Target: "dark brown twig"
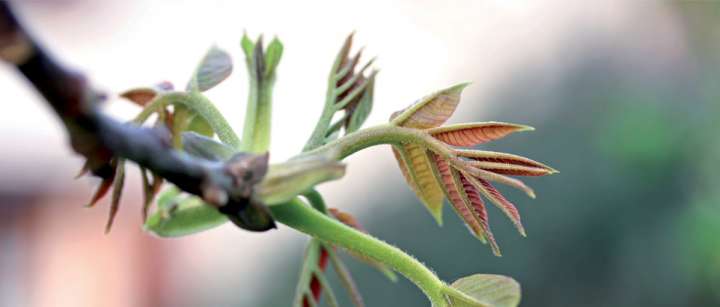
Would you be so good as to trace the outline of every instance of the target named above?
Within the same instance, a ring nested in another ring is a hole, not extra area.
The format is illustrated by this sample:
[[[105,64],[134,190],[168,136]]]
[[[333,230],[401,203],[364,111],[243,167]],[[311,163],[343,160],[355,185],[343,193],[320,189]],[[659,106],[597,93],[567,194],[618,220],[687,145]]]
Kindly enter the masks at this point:
[[[88,167],[95,175],[106,178],[112,174],[108,161],[115,156],[130,160],[166,179],[185,191],[202,197],[205,201],[218,207],[222,213],[236,216],[249,205],[253,186],[263,178],[267,170],[268,155],[256,155],[239,154],[225,162],[207,160],[188,155],[173,149],[167,131],[155,128],[145,128],[121,123],[101,113],[97,104],[103,100],[103,96],[94,91],[82,75],[62,67],[27,33],[17,19],[6,1],[0,1],[0,58],[6,62],[15,65],[22,74],[44,97],[67,128],[71,144],[74,150],[88,159]],[[268,228],[274,227],[274,223],[269,223]]]

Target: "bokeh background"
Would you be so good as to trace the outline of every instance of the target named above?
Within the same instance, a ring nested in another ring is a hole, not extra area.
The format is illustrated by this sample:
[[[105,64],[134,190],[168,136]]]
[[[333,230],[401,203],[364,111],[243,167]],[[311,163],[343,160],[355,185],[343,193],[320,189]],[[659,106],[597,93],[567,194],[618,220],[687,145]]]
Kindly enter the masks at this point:
[[[279,162],[297,153],[308,136],[321,109],[329,67],[345,35],[356,29],[358,44],[367,46],[366,54],[378,55],[379,76],[374,110],[367,125],[385,122],[390,113],[437,89],[462,81],[473,81],[452,121],[497,120],[533,125],[537,131],[515,135],[483,147],[520,154],[548,163],[562,172],[555,176],[527,181],[539,193],[536,201],[504,188],[520,209],[529,237],[521,239],[497,210],[490,209],[491,223],[505,256],[494,258],[489,249],[472,238],[448,207],[440,229],[406,186],[387,147],[372,148],[349,158],[346,178],[320,187],[330,205],[354,213],[371,233],[410,252],[448,281],[477,272],[510,275],[523,285],[523,306],[720,306],[720,32],[720,2],[460,0],[445,1],[377,0],[355,1],[160,1],[11,0],[28,26],[66,62],[87,73],[98,86],[110,93],[167,79],[182,86],[204,51],[214,43],[230,51],[241,66],[240,34],[279,36],[286,45],[276,87],[272,159]],[[0,306],[289,306],[307,238],[285,227],[263,234],[246,233],[228,225],[192,237],[164,240],[142,233],[140,215],[140,184],[137,174],[130,177],[116,226],[108,236],[103,234],[108,201],[91,210],[84,207],[97,181],[89,178],[71,180],[83,161],[70,151],[60,123],[15,70],[3,64],[0,75]],[[428,301],[412,284],[404,280],[392,284],[376,271],[347,259],[368,306],[426,306]],[[239,130],[242,124],[247,78],[239,65],[233,77],[207,94]],[[139,110],[116,98],[107,105],[107,112],[126,119]],[[335,290],[347,302],[340,285]]]

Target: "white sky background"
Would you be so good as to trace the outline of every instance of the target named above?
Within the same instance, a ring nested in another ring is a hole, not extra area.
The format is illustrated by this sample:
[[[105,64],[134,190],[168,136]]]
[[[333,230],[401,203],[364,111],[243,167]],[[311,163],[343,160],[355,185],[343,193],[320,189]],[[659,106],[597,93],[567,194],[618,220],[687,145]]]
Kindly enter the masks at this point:
[[[207,93],[237,130],[241,129],[247,91],[244,63],[238,43],[244,29],[252,36],[264,33],[267,39],[277,34],[285,46],[274,97],[272,161],[281,161],[297,153],[302,147],[313,127],[322,107],[329,68],[345,36],[353,30],[357,31],[356,46],[366,46],[365,55],[378,57],[377,65],[381,70],[377,83],[374,108],[366,126],[386,122],[390,113],[404,107],[425,94],[458,82],[471,81],[466,97],[452,121],[471,120],[467,115],[489,106],[484,102],[494,87],[525,65],[539,62],[563,64],[563,58],[576,47],[569,44],[569,35],[583,29],[593,33],[603,33],[620,44],[643,44],[672,53],[682,53],[684,42],[671,15],[651,2],[605,1],[536,1],[511,0],[483,1],[381,1],[148,1],[127,0],[123,1],[15,1],[25,20],[39,38],[67,63],[85,72],[100,88],[116,93],[128,88],[169,80],[182,89],[196,64],[210,45],[216,43],[234,56],[235,70],[230,79]],[[56,183],[50,188],[58,193],[90,193],[91,180],[69,181],[83,161],[69,151],[60,123],[32,90],[8,66],[0,66],[0,183],[7,189],[23,189],[40,182]],[[213,265],[225,270],[242,255],[243,261],[268,257],[279,250],[267,248],[270,240],[275,247],[300,236],[287,231],[260,235],[248,234],[227,226],[220,230],[173,242],[186,249],[177,260],[184,274],[211,274]],[[350,158],[349,174],[343,181],[323,186],[328,202],[340,207],[373,186],[378,179],[401,181],[391,156],[386,148],[377,148]],[[656,41],[622,41],[639,37],[627,31],[637,31],[638,18],[666,36]],[[107,109],[120,117],[130,117],[138,110],[121,100],[112,100]],[[383,205],[353,203],[355,212]],[[241,274],[255,280],[261,276],[248,271],[253,269],[245,266]],[[133,204],[125,205],[133,208],[132,218],[122,223],[137,223]],[[103,221],[99,220],[97,230],[100,234]],[[261,272],[263,260],[254,269]],[[252,296],[248,296],[247,305],[252,305]]]

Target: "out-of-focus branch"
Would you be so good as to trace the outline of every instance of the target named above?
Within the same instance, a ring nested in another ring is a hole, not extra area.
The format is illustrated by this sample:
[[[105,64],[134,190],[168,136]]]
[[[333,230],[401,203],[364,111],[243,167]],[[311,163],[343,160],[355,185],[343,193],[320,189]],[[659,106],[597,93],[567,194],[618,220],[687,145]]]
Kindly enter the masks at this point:
[[[241,212],[250,202],[253,186],[263,178],[267,170],[268,156],[239,154],[225,162],[205,160],[187,155],[172,148],[168,131],[155,128],[145,128],[121,123],[101,113],[97,104],[103,100],[103,96],[94,91],[82,75],[62,67],[36,42],[20,24],[6,1],[0,1],[0,59],[14,65],[43,96],[61,119],[67,129],[73,149],[87,158],[89,167],[96,176],[107,177],[112,173],[107,162],[113,155],[133,161],[173,183],[183,190],[201,197],[207,202],[220,208],[221,212],[231,215]]]

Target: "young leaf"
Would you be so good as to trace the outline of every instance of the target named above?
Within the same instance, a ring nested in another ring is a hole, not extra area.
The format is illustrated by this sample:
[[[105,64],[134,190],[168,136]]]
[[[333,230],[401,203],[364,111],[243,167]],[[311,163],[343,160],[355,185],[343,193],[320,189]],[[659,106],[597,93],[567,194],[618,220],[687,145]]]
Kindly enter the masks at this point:
[[[241,46],[245,54],[246,60],[246,67],[249,74],[249,84],[250,88],[249,92],[244,124],[241,151],[259,153],[267,151],[270,145],[271,131],[272,105],[272,92],[275,80],[276,70],[282,56],[283,50],[283,44],[276,38],[272,39],[265,52],[263,47],[262,36],[256,42],[252,42],[245,33],[241,41]]]
[[[464,221],[473,235],[484,243],[489,241],[494,254],[500,256],[500,251],[489,228],[486,211],[483,203],[471,185],[467,183],[467,179],[462,176],[458,171],[451,167],[449,163],[443,158],[431,153],[432,158],[435,162],[433,170],[441,181],[446,195],[449,201],[457,213]],[[469,191],[472,197],[467,196]]]
[[[468,177],[469,182],[488,199],[500,209],[513,223],[518,231],[522,236],[526,236],[526,233],[522,224],[520,215],[516,207],[509,201],[493,186],[489,182],[485,180]]]
[[[546,165],[528,158],[512,154],[498,152],[478,150],[456,150],[455,153],[459,156],[471,159],[475,161],[492,162],[514,165],[525,166],[544,170],[550,173],[550,174],[559,172],[558,171]]]
[[[276,69],[279,63],[282,56],[283,50],[284,48],[281,42],[275,37],[268,45],[267,50],[265,54],[265,70],[264,74],[266,78],[269,77],[273,77]]]
[[[213,161],[223,161],[229,159],[235,153],[235,149],[225,144],[219,142],[211,138],[192,132],[185,132],[182,134],[183,146],[184,150],[191,155],[206,159]]]
[[[256,189],[256,195],[262,199],[265,204],[270,205],[283,203],[323,182],[337,179],[343,176],[345,171],[345,166],[337,161],[317,156],[312,156],[301,159],[293,160],[280,164],[272,165],[269,170],[267,175],[263,181]]]
[[[513,279],[505,276],[486,274],[477,274],[465,277],[457,280],[451,284],[452,289],[447,289],[446,292],[450,306],[455,307],[515,307],[519,305],[521,297],[520,285]]]
[[[439,225],[442,225],[442,213],[444,193],[432,171],[431,161],[425,148],[419,145],[409,144],[402,147],[393,146],[393,151],[403,174],[408,184],[431,214]]]
[[[212,46],[208,51],[196,69],[191,79],[186,87],[186,91],[198,91],[202,92],[210,89],[226,79],[232,72],[233,67],[232,60],[229,54],[216,46]]]
[[[469,164],[476,168],[495,173],[504,175],[517,176],[543,176],[553,174],[554,172],[545,168],[532,167],[528,166],[519,165],[497,162],[471,161]]]
[[[488,220],[488,216],[485,204],[481,198],[476,187],[474,187],[470,181],[472,179],[458,172],[457,175],[463,188],[461,192],[465,194],[465,198],[472,209],[473,215],[478,221],[483,232],[482,234],[485,239],[489,242],[494,255],[501,256],[500,249],[494,238],[494,236],[490,228]]]
[[[439,91],[432,94],[421,99],[409,107],[401,111],[397,112],[391,118],[391,123],[397,126],[422,129],[433,128],[443,124],[454,112],[460,100],[461,93],[468,83],[463,83]]]
[[[324,109],[312,133],[303,150],[308,151],[316,148],[332,140],[335,135],[339,133],[341,125],[345,127],[345,135],[358,130],[367,118],[372,108],[372,104],[376,70],[366,73],[373,63],[373,58],[357,69],[362,53],[362,49],[353,56],[349,56],[352,46],[353,34],[349,34],[337,56],[330,71]],[[333,124],[333,118],[343,110],[343,117]]]
[[[220,212],[216,209],[204,203],[200,198],[193,196],[188,196],[183,199],[177,199],[177,197],[173,197],[172,193],[167,195],[162,195],[158,200],[158,204],[159,210],[150,216],[146,221],[144,226],[145,230],[161,237],[177,237],[192,234],[210,229],[218,226],[228,221],[228,217]],[[167,206],[174,204],[172,210],[167,210]]]
[[[435,128],[428,130],[431,135],[437,139],[454,146],[462,146],[469,147],[477,145],[502,138],[510,134],[515,132],[532,130],[533,128],[527,126],[498,122],[481,122],[483,123],[460,124],[451,125]]]
[[[371,74],[367,81],[366,89],[356,104],[349,104],[346,108],[346,114],[351,114],[345,122],[345,127],[346,133],[351,133],[360,129],[370,114],[373,106],[374,86],[375,84],[376,74]]]

